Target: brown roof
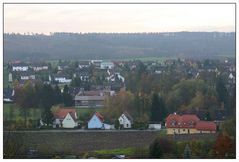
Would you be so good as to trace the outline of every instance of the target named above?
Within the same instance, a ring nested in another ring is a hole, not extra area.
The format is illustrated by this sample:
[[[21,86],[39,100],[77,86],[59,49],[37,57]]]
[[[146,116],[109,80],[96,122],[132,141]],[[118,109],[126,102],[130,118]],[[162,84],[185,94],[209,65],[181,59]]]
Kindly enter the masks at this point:
[[[95,112],[95,115],[98,117],[101,122],[105,121],[104,120],[104,118],[99,112]]]
[[[189,114],[180,116],[181,115],[174,114],[170,114],[166,119],[166,124],[167,128],[194,128],[197,122],[201,120],[195,115],[193,115]]]
[[[60,119],[64,119],[69,112],[70,114],[73,118],[75,121],[75,115],[72,114],[76,114],[76,109],[68,108],[61,108],[56,112],[54,113],[54,117]]]
[[[207,131],[216,131],[216,124],[214,122],[206,121],[198,121],[196,125],[196,129],[198,130]]]

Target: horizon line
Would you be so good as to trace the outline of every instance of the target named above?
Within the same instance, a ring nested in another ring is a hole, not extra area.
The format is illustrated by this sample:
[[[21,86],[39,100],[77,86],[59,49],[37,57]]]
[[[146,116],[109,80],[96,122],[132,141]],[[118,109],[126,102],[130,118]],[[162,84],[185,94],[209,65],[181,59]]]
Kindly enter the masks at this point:
[[[161,32],[65,32],[61,31],[63,32],[55,32],[43,33],[27,32],[21,33],[23,32],[5,32],[2,34],[8,34],[25,35],[50,35],[62,33],[67,34],[145,34],[149,33],[147,34],[165,33],[180,33],[184,32],[195,33],[235,33],[235,31],[177,31]]]

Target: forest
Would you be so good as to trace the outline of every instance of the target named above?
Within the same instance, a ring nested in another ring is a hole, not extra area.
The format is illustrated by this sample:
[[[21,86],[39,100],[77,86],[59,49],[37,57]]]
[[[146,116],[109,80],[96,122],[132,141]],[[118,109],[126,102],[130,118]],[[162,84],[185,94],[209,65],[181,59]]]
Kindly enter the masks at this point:
[[[52,33],[49,35],[29,33],[22,34],[16,33],[8,33],[4,34],[4,61],[17,60],[29,61],[38,60],[61,59],[117,59],[141,57],[158,57],[179,58],[177,57],[200,59],[224,57],[235,57],[235,33],[209,32],[176,32],[174,33]]]

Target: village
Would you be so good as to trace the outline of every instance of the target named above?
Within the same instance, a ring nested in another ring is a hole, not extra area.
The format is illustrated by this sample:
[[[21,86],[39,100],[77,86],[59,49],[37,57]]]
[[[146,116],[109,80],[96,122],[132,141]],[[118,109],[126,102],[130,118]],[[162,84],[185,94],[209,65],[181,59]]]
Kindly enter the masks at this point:
[[[209,75],[222,76],[226,77],[227,82],[226,86],[229,91],[235,87],[235,65],[227,59],[221,62],[207,60],[203,62],[190,60],[179,60],[167,60],[163,62],[153,61],[147,61],[143,62],[138,60],[130,61],[115,61],[89,60],[70,62],[59,60],[58,62],[50,63],[43,62],[39,63],[11,62],[5,65],[5,69],[8,73],[7,82],[4,91],[4,103],[14,103],[14,96],[15,92],[14,87],[23,87],[28,81],[32,84],[39,82],[53,86],[59,86],[61,94],[68,85],[67,88],[71,98],[69,104],[65,106],[61,104],[53,113],[54,118],[50,124],[52,128],[70,128],[93,129],[153,129],[160,130],[162,127],[167,129],[167,134],[211,133],[215,133],[219,126],[225,118],[226,113],[223,108],[217,109],[215,115],[214,120],[208,121],[201,120],[198,118],[205,119],[206,114],[199,111],[195,113],[189,112],[184,113],[179,111],[179,115],[174,112],[170,114],[166,115],[164,119],[153,121],[148,121],[148,126],[134,126],[134,120],[130,113],[123,110],[120,115],[113,120],[109,118],[105,119],[104,115],[97,111],[93,112],[86,117],[89,121],[80,121],[76,109],[100,110],[104,108],[105,100],[109,97],[117,96],[120,91],[126,91],[128,85],[133,84],[126,81],[130,72],[136,71],[144,66],[146,72],[150,75],[159,77],[171,70],[172,67],[178,67],[173,70],[181,72],[182,77],[189,79],[211,79]],[[39,118],[37,126],[39,128],[43,127],[47,124]]]

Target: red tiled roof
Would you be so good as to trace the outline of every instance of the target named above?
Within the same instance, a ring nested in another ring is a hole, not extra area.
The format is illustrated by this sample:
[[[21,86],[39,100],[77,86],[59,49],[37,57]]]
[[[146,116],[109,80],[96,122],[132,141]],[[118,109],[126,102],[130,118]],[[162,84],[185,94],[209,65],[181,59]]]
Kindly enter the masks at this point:
[[[104,118],[99,112],[95,112],[95,115],[98,117],[101,122],[105,121],[104,120]]]
[[[166,119],[166,124],[167,128],[194,128],[196,124],[196,122],[200,121],[200,119],[195,115],[190,115],[190,114],[179,116],[181,115],[174,114],[170,114]]]
[[[73,118],[74,120],[75,118],[73,114],[76,114],[76,109],[71,109],[73,108],[69,109],[71,108],[61,108],[56,112],[54,113],[54,117],[60,119],[64,119],[67,114],[70,113],[70,114]]]
[[[216,131],[216,124],[214,122],[206,121],[198,121],[196,125],[196,129],[198,130],[207,131]]]

